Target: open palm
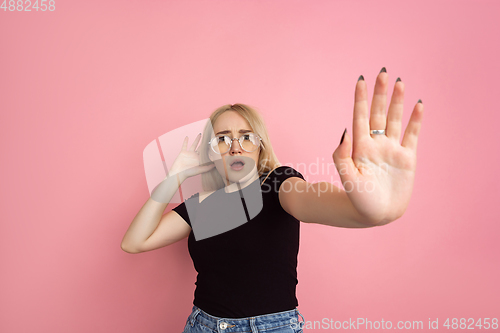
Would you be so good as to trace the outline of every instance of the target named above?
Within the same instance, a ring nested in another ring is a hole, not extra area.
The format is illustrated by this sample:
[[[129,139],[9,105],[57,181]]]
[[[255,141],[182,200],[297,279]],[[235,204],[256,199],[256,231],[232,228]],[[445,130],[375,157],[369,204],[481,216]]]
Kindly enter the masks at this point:
[[[415,105],[401,143],[400,142],[402,123],[404,92],[404,83],[398,79],[395,85],[388,112],[386,116],[388,81],[388,75],[384,67],[377,78],[370,112],[368,108],[367,86],[362,75],[356,85],[353,118],[353,138],[346,133],[341,143],[333,154],[333,159],[338,170],[345,190],[356,210],[365,218],[380,225],[388,223],[402,216],[408,205],[412,193],[416,170],[417,154],[417,141],[422,121],[424,107],[420,100]],[[385,130],[385,134],[371,134],[370,130]]]

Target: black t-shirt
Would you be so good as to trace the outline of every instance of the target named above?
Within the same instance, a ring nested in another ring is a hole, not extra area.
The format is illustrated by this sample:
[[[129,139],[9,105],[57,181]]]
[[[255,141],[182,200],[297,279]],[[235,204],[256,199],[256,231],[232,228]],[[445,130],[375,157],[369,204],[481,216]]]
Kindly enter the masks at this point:
[[[289,166],[280,166],[271,172],[265,182],[260,186],[267,173],[246,187],[242,191],[253,185],[259,186],[262,194],[262,207],[255,217],[245,209],[246,216],[252,216],[249,221],[230,230],[207,238],[196,240],[192,229],[188,239],[188,249],[195,268],[198,273],[193,303],[204,311],[214,316],[229,318],[241,318],[291,310],[299,305],[296,297],[297,273],[297,258],[299,247],[300,222],[281,207],[278,196],[280,185],[290,177],[304,178],[301,173]],[[186,204],[191,207],[209,202],[210,195],[199,204],[199,192],[173,209],[191,226]],[[229,202],[242,195],[241,191],[225,193]],[[197,224],[200,217],[190,214],[196,218]]]

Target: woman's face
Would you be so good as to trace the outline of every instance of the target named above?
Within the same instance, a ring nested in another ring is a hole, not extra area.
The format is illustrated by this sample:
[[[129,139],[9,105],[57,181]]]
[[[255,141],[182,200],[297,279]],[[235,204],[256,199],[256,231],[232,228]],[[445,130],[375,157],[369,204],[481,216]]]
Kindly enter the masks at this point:
[[[231,146],[230,150],[222,155],[215,152],[209,147],[209,157],[214,163],[221,176],[229,182],[244,182],[253,178],[257,173],[257,165],[261,147],[252,152],[248,152],[242,149],[238,140],[233,140]],[[240,115],[234,111],[227,111],[218,117],[213,127],[214,136],[225,135],[231,138],[239,138],[246,133],[253,132],[249,123]],[[243,166],[239,163],[233,163],[237,160],[243,162]]]

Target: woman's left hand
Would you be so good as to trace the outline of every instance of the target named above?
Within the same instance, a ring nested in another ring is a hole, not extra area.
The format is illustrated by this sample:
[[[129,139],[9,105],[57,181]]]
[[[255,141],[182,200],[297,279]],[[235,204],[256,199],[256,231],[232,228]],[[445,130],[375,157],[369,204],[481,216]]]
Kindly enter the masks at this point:
[[[380,225],[386,224],[402,216],[408,205],[412,192],[416,169],[417,155],[417,141],[421,126],[424,107],[420,100],[415,105],[401,143],[400,140],[402,123],[404,92],[404,85],[402,81],[396,81],[387,116],[386,115],[388,80],[388,75],[384,67],[377,77],[370,113],[368,107],[366,83],[361,75],[356,85],[353,118],[353,138],[346,132],[341,143],[333,154],[333,159],[339,173],[345,190],[353,205],[363,219],[373,224]],[[370,130],[385,130],[385,134],[370,134]]]

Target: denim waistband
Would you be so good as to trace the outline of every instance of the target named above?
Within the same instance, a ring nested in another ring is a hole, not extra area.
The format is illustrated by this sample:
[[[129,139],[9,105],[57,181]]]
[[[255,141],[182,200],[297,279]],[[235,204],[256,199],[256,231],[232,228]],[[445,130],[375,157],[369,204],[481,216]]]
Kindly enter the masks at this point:
[[[305,322],[304,318],[297,308],[291,310],[269,314],[244,318],[227,318],[212,316],[194,305],[189,320],[191,326],[193,326],[196,321],[216,332],[224,333],[239,332],[248,332],[257,333],[264,330],[275,328],[288,326],[292,328],[302,327]],[[302,319],[302,323],[298,322],[297,317],[297,313]]]

